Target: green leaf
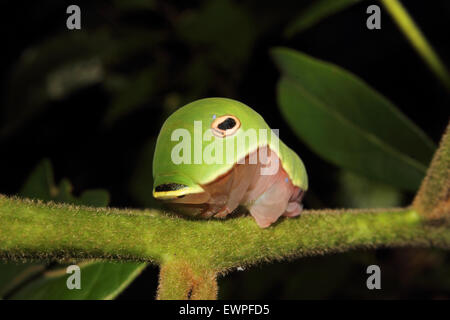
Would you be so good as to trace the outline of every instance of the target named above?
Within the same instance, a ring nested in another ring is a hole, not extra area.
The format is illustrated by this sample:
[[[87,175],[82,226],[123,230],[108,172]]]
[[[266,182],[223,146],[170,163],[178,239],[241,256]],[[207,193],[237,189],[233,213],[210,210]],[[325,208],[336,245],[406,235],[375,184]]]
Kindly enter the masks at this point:
[[[20,264],[12,263],[0,263],[0,298],[2,298],[17,286],[21,284],[25,280],[33,276],[38,273],[43,271],[45,266],[37,264],[25,263]]]
[[[236,2],[225,0],[213,0],[211,1],[206,1],[198,11],[190,11],[182,15],[180,21],[175,25],[177,32],[182,39],[191,45],[198,48],[198,51],[206,53],[204,59],[212,59],[216,63],[228,69],[235,65],[239,65],[245,61],[249,57],[256,35],[256,29],[252,22],[252,17]]]
[[[435,149],[433,142],[388,100],[354,75],[334,65],[321,61],[299,52],[285,48],[276,48],[271,52],[282,73],[282,77],[278,84],[278,104],[285,119],[299,137],[318,155],[339,167],[353,171],[363,176],[381,181],[406,190],[416,190],[424,176],[428,164]]]
[[[155,95],[159,87],[163,77],[161,73],[165,72],[156,66],[144,69],[136,74],[124,79],[118,78],[113,78],[106,82],[106,86],[113,95],[113,100],[105,115],[104,124],[108,126],[112,125],[118,119],[128,114],[144,105]]]
[[[44,159],[39,163],[30,175],[19,193],[20,196],[47,201],[51,200],[56,191],[55,189],[53,173],[50,161],[48,159]]]
[[[49,106],[48,101],[57,100],[81,88],[102,81],[104,74],[104,68],[101,57],[111,50],[110,36],[104,32],[98,32],[93,34],[79,33],[65,33],[55,36],[35,46],[26,49],[12,70],[10,79],[8,81],[8,89],[6,93],[0,135],[8,135],[34,116]]]
[[[384,208],[401,206],[403,195],[401,191],[391,186],[373,181],[359,175],[343,170],[341,170],[339,174],[339,187],[336,193],[337,204],[341,207],[358,208]]]
[[[78,300],[83,299],[113,299],[129,285],[140,273],[145,267],[146,263],[116,263],[94,262],[96,263],[79,264],[81,271],[81,289],[68,290],[66,283],[67,279],[70,275],[65,273],[66,269],[61,267],[59,270],[50,270],[44,273],[41,277],[27,285],[9,298],[14,299],[30,299],[63,300],[74,299]]]
[[[51,268],[38,264],[6,264],[0,265],[0,297],[6,297],[12,299],[113,299],[129,285],[140,273],[146,267],[146,263],[117,263],[94,261],[81,261],[76,263],[81,267],[81,282],[82,286],[80,290],[75,289],[69,290],[66,284],[67,279],[70,275],[66,274],[66,265],[56,265]],[[79,198],[72,195],[72,187],[68,179],[62,179],[57,187],[54,182],[52,167],[49,159],[45,159],[36,166],[20,192],[21,196],[47,201],[51,200],[57,202],[98,207],[104,207],[108,205],[109,195],[107,191],[99,189],[89,190],[82,193]]]
[[[411,44],[431,70],[448,90],[450,90],[450,76],[448,69],[433,48],[408,12],[398,0],[382,0],[382,2],[392,17],[395,22]]]
[[[79,90],[97,84],[111,81],[110,72],[117,72],[117,66],[128,61],[138,54],[144,54],[153,53],[155,46],[160,42],[162,38],[159,32],[142,28],[133,28],[125,27],[113,33],[108,29],[100,28],[87,32],[63,32],[26,49],[12,69],[6,94],[0,121],[0,139],[8,136],[38,114],[50,106],[52,101],[58,101]],[[126,107],[137,108],[136,103],[146,98],[142,92],[143,83],[137,83],[139,87],[138,97],[133,100],[130,105],[120,106],[113,104],[111,108],[111,121],[127,112]],[[122,75],[123,84],[117,88],[112,88],[114,98],[120,97],[119,104],[131,96],[129,92],[122,93],[123,87],[130,88],[138,80]],[[128,97],[122,97],[125,93]]]
[[[317,0],[312,3],[306,10],[302,11],[286,29],[285,34],[288,38],[315,25],[325,18],[341,11],[361,1],[362,0]]]

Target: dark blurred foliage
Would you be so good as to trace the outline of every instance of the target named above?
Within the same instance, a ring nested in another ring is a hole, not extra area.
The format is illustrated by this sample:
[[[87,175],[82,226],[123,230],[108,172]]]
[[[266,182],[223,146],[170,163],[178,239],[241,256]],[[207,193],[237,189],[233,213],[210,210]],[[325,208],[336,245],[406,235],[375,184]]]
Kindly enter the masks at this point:
[[[355,5],[288,39],[283,36],[285,28],[313,1],[242,1],[220,0],[198,1],[117,0],[113,1],[77,1],[82,13],[82,31],[69,31],[66,27],[66,7],[74,2],[60,1],[7,1],[3,2],[2,33],[0,132],[0,193],[16,195],[32,170],[44,157],[52,160],[57,181],[66,176],[72,183],[75,196],[92,187],[109,190],[112,207],[143,207],[156,205],[151,195],[151,162],[155,138],[163,121],[173,111],[186,103],[203,97],[220,96],[237,99],[251,106],[263,116],[272,128],[280,128],[282,140],[299,154],[306,164],[311,185],[304,205],[310,208],[341,207],[368,207],[406,205],[412,200],[412,195],[341,170],[323,161],[298,140],[284,122],[277,107],[275,89],[279,74],[268,54],[270,47],[283,45],[334,63],[353,72],[390,99],[437,143],[448,121],[450,100],[447,93],[399,31],[386,12],[382,11],[382,30],[370,31],[365,27],[367,2]],[[219,298],[266,298],[285,299],[308,298],[450,298],[449,256],[439,251],[412,249],[398,249],[348,253],[258,266],[249,270],[233,272],[219,281]],[[448,39],[450,4],[445,0],[403,2],[445,63],[450,66]],[[150,266],[119,298],[154,298],[158,269]],[[382,291],[367,291],[365,268],[371,264],[379,264],[382,271]]]

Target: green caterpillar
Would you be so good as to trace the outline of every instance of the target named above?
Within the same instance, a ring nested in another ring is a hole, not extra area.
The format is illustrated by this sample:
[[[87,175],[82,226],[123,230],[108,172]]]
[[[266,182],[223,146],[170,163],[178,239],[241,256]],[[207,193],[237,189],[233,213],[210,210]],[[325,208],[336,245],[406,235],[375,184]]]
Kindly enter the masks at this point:
[[[308,187],[307,174],[303,163],[297,154],[280,141],[260,115],[246,105],[234,100],[223,98],[207,98],[190,103],[174,112],[164,123],[158,137],[153,161],[154,197],[171,203],[186,213],[204,217],[225,217],[241,205],[247,208],[260,227],[264,228],[269,226],[281,216],[298,216],[302,209],[301,200]]]

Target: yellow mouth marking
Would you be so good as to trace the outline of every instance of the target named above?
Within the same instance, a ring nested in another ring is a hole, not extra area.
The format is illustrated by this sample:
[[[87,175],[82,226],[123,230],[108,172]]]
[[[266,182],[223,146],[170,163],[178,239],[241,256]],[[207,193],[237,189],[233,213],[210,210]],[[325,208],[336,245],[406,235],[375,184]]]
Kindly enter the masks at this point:
[[[165,200],[175,199],[176,198],[190,194],[204,192],[204,190],[199,186],[191,187],[187,187],[186,185],[186,187],[174,190],[160,191],[158,191],[154,190],[159,188],[157,186],[153,191],[153,195],[156,199]]]

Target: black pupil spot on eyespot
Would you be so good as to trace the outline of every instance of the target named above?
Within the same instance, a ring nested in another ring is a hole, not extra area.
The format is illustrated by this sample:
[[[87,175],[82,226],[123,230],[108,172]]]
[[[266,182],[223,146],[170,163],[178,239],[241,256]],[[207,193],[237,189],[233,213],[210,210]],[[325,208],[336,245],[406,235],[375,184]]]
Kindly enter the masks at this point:
[[[236,121],[232,118],[228,118],[218,125],[218,128],[222,130],[227,130],[232,128],[236,125]]]
[[[155,189],[156,192],[173,191],[185,188],[187,187],[186,185],[174,183],[168,183],[170,184],[166,184],[158,185]]]

